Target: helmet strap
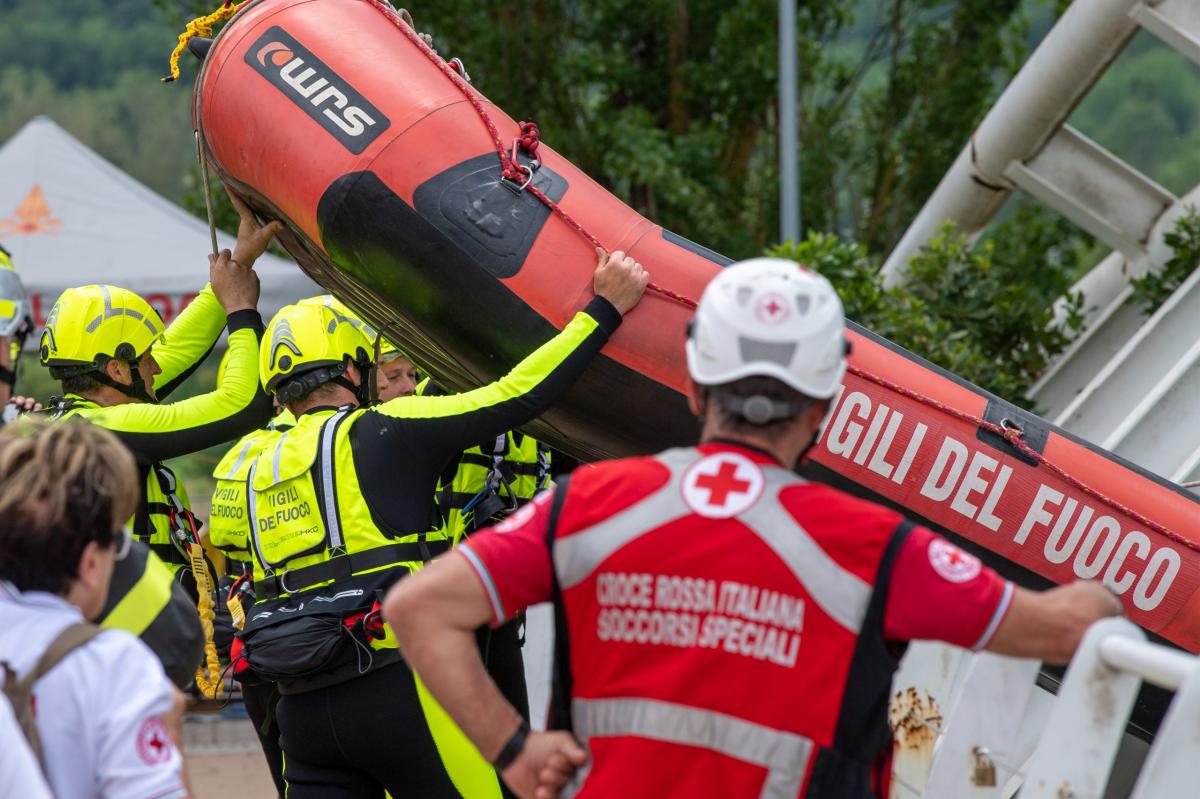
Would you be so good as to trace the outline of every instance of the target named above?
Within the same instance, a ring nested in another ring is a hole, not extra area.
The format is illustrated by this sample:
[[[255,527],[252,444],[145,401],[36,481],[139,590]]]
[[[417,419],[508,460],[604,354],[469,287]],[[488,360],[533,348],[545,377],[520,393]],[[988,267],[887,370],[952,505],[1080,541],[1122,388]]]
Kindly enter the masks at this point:
[[[352,360],[359,372],[360,382],[356,385],[345,377],[345,367],[334,377],[328,381],[344,388],[352,393],[360,407],[366,407],[378,403],[378,394],[375,371],[376,366],[368,361]]]
[[[357,363],[360,374],[360,384],[357,388],[356,395],[363,407],[377,404],[379,401],[378,386],[376,373],[378,360],[376,363]]]
[[[748,397],[734,396],[721,391],[715,392],[718,404],[728,414],[739,417],[754,426],[763,426],[793,418],[801,413],[811,405],[811,400],[790,401],[772,399],[763,395],[753,395]]]
[[[102,368],[95,371],[92,376],[97,382],[112,388],[138,402],[156,404],[157,400],[149,394],[140,372],[137,361],[124,361],[129,365],[131,373],[131,383],[127,385],[112,379]]]
[[[357,402],[362,406],[363,402],[361,388],[361,384],[357,386],[345,377],[341,375],[333,378],[329,381],[351,392],[354,396]]]

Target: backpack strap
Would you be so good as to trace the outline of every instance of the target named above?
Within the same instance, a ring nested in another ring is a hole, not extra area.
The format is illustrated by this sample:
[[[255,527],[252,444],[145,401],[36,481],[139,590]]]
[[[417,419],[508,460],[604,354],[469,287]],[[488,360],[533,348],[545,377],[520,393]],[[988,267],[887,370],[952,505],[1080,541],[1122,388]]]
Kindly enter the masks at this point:
[[[31,696],[35,684],[74,651],[85,645],[101,632],[101,628],[95,624],[80,622],[68,626],[51,642],[34,667],[23,679],[17,680],[15,673],[7,662],[0,663],[5,672],[4,694],[11,702],[20,727],[45,773],[45,765],[41,743],[31,702]]]
[[[566,476],[557,484],[549,513],[546,535],[547,548],[550,554],[552,573],[552,597],[555,627],[551,695],[547,716],[547,729],[572,731],[571,700],[573,685],[570,661],[569,629],[561,587],[553,559],[554,546],[560,516],[570,483],[570,477]]]

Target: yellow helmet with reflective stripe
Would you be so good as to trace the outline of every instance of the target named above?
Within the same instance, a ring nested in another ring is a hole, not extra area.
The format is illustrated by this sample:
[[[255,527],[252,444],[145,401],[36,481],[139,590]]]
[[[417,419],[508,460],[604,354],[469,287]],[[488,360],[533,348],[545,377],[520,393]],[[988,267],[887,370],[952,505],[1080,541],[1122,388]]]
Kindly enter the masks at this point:
[[[284,307],[272,318],[265,331],[260,352],[260,374],[263,385],[285,403],[301,398],[319,385],[339,378],[345,371],[347,360],[354,362],[367,372],[373,367],[373,343],[364,332],[361,320],[336,310],[329,305],[308,300]],[[373,385],[374,374],[364,375]]]
[[[49,368],[52,376],[61,379],[98,370],[112,357],[134,363],[164,335],[165,325],[156,310],[137,294],[124,288],[108,285],[90,285],[67,289],[58,299],[50,312],[40,341],[39,352],[41,363]]]
[[[23,342],[25,335],[32,330],[31,307],[27,293],[12,263],[8,252],[0,245],[0,336],[13,337],[23,325],[27,324],[19,341]]]
[[[363,332],[371,342],[373,349],[377,338],[379,341],[379,361],[390,360],[398,356],[408,357],[387,338],[381,338],[375,328],[337,298],[330,294],[323,294],[301,300],[299,304],[316,304],[328,307],[354,324],[359,325]]]

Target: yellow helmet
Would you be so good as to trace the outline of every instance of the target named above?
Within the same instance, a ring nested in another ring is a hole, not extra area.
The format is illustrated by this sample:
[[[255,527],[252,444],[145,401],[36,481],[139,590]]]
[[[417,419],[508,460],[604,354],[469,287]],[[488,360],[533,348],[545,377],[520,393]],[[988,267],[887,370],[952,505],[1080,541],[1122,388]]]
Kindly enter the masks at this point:
[[[302,398],[318,386],[332,380],[352,389],[364,404],[369,400],[359,394],[374,387],[373,343],[363,331],[363,323],[322,303],[304,301],[284,307],[276,314],[266,328],[260,353],[260,374],[263,385],[284,403]],[[347,358],[364,371],[362,386],[356,387],[340,378],[346,368]]]
[[[27,293],[12,263],[8,252],[0,245],[0,336],[7,337],[16,336],[20,330],[19,340],[21,344],[32,329],[31,307]]]
[[[408,357],[388,339],[380,337],[378,332],[374,327],[346,305],[342,301],[330,294],[323,294],[301,300],[298,304],[321,305],[329,308],[353,324],[357,324],[371,342],[374,349],[378,339],[378,355],[380,363],[399,356]]]
[[[156,310],[137,294],[124,288],[108,285],[89,285],[67,289],[62,293],[51,310],[40,341],[39,351],[41,363],[49,368],[52,378],[62,379],[101,370],[109,359],[113,358],[134,363],[164,336],[165,326]]]

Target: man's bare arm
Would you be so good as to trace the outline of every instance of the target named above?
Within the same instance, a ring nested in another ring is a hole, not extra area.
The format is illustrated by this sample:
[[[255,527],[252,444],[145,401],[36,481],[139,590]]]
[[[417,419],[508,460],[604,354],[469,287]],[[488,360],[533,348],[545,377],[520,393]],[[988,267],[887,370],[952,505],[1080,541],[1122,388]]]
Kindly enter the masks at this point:
[[[1113,593],[1099,583],[1079,581],[1039,593],[1016,587],[1009,609],[986,649],[1001,655],[1039,659],[1052,664],[1065,664],[1070,660],[1088,627],[1104,617],[1122,615],[1122,605]]]

